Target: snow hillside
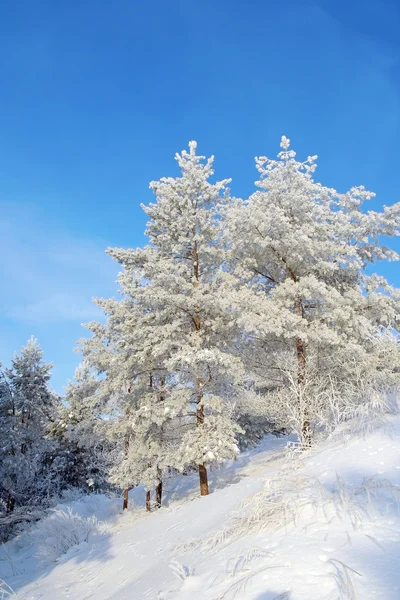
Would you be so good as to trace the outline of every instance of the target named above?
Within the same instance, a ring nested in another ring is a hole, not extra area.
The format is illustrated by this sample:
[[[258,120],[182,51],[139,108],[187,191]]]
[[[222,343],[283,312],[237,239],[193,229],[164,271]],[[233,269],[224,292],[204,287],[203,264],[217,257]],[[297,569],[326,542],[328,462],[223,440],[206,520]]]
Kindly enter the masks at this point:
[[[211,474],[212,492],[208,497],[198,497],[197,477],[184,477],[167,483],[165,507],[150,514],[144,514],[140,489],[131,494],[133,508],[123,514],[119,513],[120,502],[102,497],[87,497],[59,508],[57,512],[2,548],[0,554],[0,575],[15,591],[16,597],[22,600],[107,600],[278,600],[306,600],[371,599],[398,600],[400,596],[399,562],[400,558],[400,415],[389,417],[387,425],[367,435],[354,437],[346,442],[339,438],[326,442],[303,454],[286,448],[287,438],[266,437],[259,448],[241,455],[237,462]],[[53,562],[63,545],[54,543],[55,526],[66,549],[74,531],[78,542]]]

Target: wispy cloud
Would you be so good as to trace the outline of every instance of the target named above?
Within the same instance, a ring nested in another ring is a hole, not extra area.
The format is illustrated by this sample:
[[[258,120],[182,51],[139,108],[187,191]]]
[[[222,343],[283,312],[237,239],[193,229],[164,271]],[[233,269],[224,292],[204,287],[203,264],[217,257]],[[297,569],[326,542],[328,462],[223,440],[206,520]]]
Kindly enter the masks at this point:
[[[59,223],[53,223],[50,219],[40,215],[28,206],[4,203],[1,207],[0,230],[0,270],[2,293],[3,316],[12,320],[36,323],[65,322],[69,321],[80,322],[98,318],[101,314],[92,301],[93,296],[111,295],[115,293],[115,281],[118,269],[104,253],[106,243],[88,241],[65,232]]]
[[[8,311],[8,316],[23,321],[35,322],[68,321],[88,321],[98,319],[101,314],[98,308],[89,301],[85,302],[85,300],[77,294],[59,293],[54,293],[45,298],[29,303],[22,303],[12,308]]]

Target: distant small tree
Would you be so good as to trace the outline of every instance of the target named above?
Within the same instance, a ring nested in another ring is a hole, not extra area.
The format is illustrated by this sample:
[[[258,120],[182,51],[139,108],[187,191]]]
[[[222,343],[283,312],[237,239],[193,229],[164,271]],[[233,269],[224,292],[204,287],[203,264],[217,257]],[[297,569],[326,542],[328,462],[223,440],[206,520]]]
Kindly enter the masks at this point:
[[[56,416],[60,407],[60,398],[49,388],[50,370],[53,365],[43,362],[43,352],[35,339],[31,338],[19,354],[15,355],[11,364],[11,368],[2,373],[0,392],[0,412],[2,436],[0,468],[0,494],[8,512],[12,512],[16,506],[30,506],[40,504],[45,497],[55,492],[58,488],[57,476],[51,475],[51,467],[56,451],[55,445],[48,436],[48,431]]]
[[[51,436],[58,441],[59,446],[54,465],[63,476],[64,486],[88,491],[104,489],[107,481],[110,449],[105,434],[106,426],[102,416],[102,411],[104,404],[98,395],[98,391],[100,383],[88,365],[83,363],[76,369],[74,380],[69,382],[66,388],[65,402],[60,409],[59,414],[51,429]]]
[[[49,382],[51,374],[52,363],[44,363],[43,358],[43,352],[36,339],[32,336],[26,346],[22,348],[20,354],[16,354],[11,362],[11,369],[7,370],[7,375],[10,387],[13,393],[15,401],[15,408],[19,415],[20,420],[27,430],[43,427],[53,419],[59,407],[59,399],[49,387]]]

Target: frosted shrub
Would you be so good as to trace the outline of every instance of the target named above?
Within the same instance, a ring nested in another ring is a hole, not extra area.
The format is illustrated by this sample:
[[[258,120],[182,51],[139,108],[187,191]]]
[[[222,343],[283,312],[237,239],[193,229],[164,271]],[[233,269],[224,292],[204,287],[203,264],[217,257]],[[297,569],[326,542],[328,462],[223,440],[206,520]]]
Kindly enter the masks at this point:
[[[66,511],[55,509],[52,514],[46,519],[39,522],[33,534],[33,538],[37,543],[37,548],[36,557],[44,564],[49,564],[54,562],[71,548],[80,544],[83,542],[87,542],[90,534],[98,529],[99,523],[95,516],[88,517],[86,518],[74,513],[69,507]]]
[[[384,424],[388,413],[395,411],[393,398],[398,396],[397,375],[385,371],[381,372],[375,368],[375,357],[370,357],[358,362],[350,358],[346,361],[338,352],[328,360],[323,361],[318,354],[310,351],[308,357],[308,364],[304,371],[304,381],[299,382],[294,359],[287,355],[281,357],[280,371],[281,387],[268,392],[260,398],[264,403],[263,410],[267,419],[275,420],[277,427],[285,427],[302,438],[301,430],[305,412],[312,414],[312,427],[315,435],[333,435],[343,437],[357,433],[365,434]]]
[[[13,598],[16,596],[15,595],[11,587],[7,585],[5,581],[4,580],[0,578],[0,600],[8,600],[9,598]]]

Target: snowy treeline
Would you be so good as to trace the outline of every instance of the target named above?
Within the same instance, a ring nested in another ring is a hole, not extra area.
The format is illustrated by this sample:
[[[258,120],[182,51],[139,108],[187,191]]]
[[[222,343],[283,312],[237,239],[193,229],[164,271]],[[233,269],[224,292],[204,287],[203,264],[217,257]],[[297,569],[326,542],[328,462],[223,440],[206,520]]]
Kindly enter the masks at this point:
[[[364,203],[374,196],[363,187],[354,187],[344,194],[315,182],[316,156],[299,163],[285,136],[276,160],[258,157],[256,190],[247,200],[231,197],[227,179],[212,183],[214,159],[196,155],[196,142],[175,157],[182,174],[150,183],[156,201],[143,208],[148,217],[148,246],[136,249],[108,248],[107,253],[121,264],[120,299],[95,299],[106,315],[105,323],[87,323],[92,337],[81,342],[84,363],[69,386],[63,401],[48,389],[50,365],[44,365],[39,347],[32,339],[3,374],[0,393],[1,451],[0,498],[4,513],[11,514],[17,507],[41,505],[69,486],[84,490],[114,487],[124,491],[124,507],[128,504],[128,490],[142,484],[147,491],[147,509],[151,507],[150,490],[155,489],[154,506],[161,506],[163,481],[168,475],[198,470],[201,495],[208,494],[208,468],[235,457],[240,449],[255,444],[267,430],[297,432],[301,445],[310,446],[315,436],[326,435],[355,416],[369,422],[379,418],[398,389],[400,365],[398,338],[400,293],[382,277],[371,273],[370,265],[381,259],[397,260],[399,256],[380,241],[399,234],[400,202],[379,212],[364,211]]]
[[[44,363],[42,350],[35,339],[31,338],[19,354],[14,355],[10,369],[0,370],[0,519],[1,532],[5,537],[12,525],[33,519],[40,515],[39,509],[50,505],[66,490],[72,488],[83,491],[98,489],[105,485],[107,474],[105,467],[110,456],[106,456],[107,442],[103,433],[104,425],[95,396],[99,383],[88,367],[77,369],[74,382],[70,382],[66,389],[66,395],[63,401],[49,386],[51,364]]]

